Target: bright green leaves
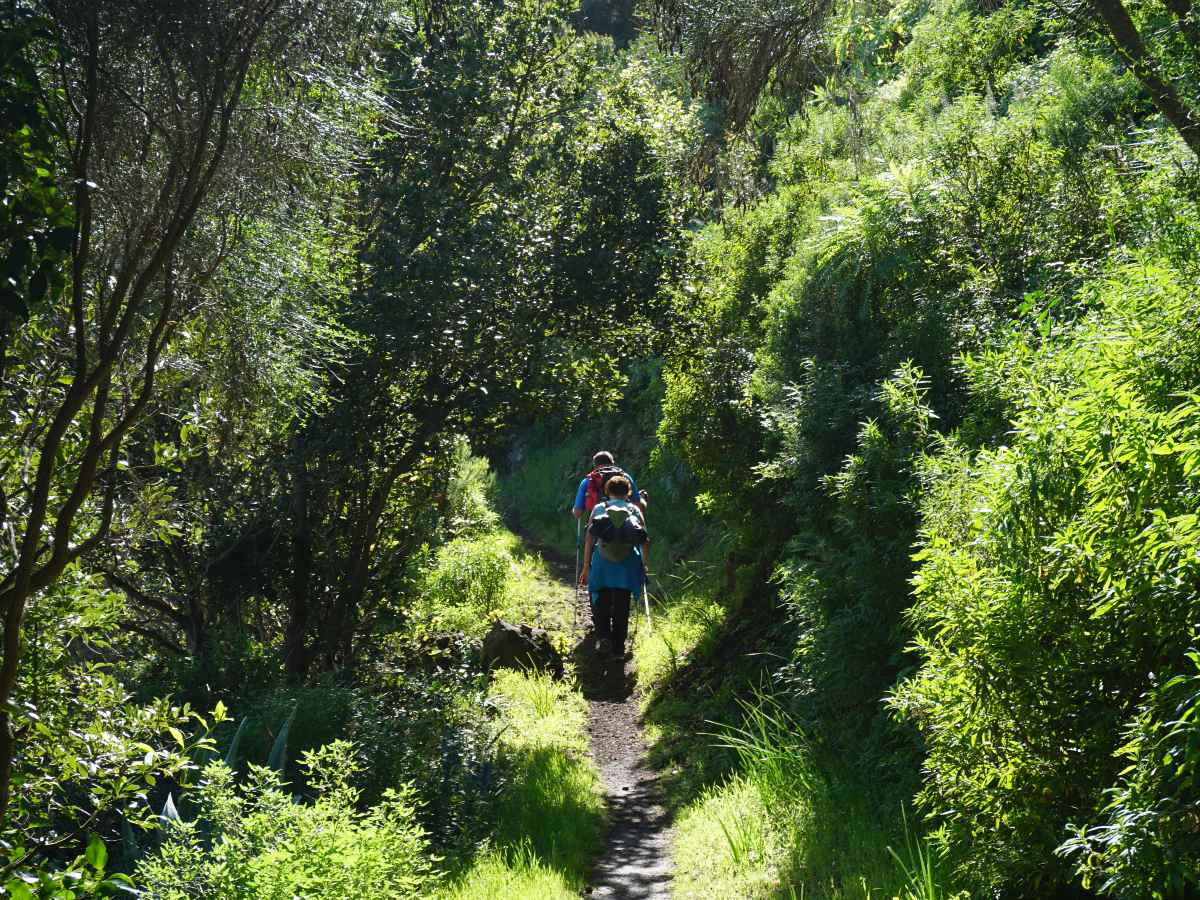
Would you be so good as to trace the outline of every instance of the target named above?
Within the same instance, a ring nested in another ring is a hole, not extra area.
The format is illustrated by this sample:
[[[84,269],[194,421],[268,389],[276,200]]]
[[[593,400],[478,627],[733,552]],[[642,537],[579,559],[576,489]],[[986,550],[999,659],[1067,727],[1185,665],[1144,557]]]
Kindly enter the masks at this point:
[[[253,765],[240,785],[222,763],[211,763],[192,799],[196,812],[196,821],[169,825],[162,847],[139,863],[135,877],[154,896],[221,896],[254,900],[288,896],[313,898],[370,897],[418,897],[428,885],[431,866],[426,835],[417,823],[414,797],[407,787],[386,791],[382,801],[364,813],[357,810],[358,793],[349,782],[358,767],[353,744],[337,741],[305,754],[301,764],[312,792],[311,802],[298,803],[277,771]]]
[[[1100,312],[1031,356],[1018,338],[1012,356],[996,355],[984,366],[1024,396],[1005,447],[971,455],[951,446],[928,464],[939,477],[923,502],[924,524],[913,615],[923,667],[894,694],[893,705],[921,729],[929,749],[927,784],[920,802],[943,823],[942,838],[977,887],[1039,883],[1048,892],[1071,881],[1071,869],[1046,865],[1071,823],[1105,815],[1109,824],[1084,830],[1063,849],[1099,853],[1074,857],[1089,879],[1112,878],[1120,895],[1151,896],[1148,887],[1200,861],[1191,843],[1172,840],[1168,856],[1162,856],[1166,831],[1136,827],[1133,821],[1194,798],[1194,788],[1151,771],[1175,771],[1179,752],[1161,716],[1177,714],[1145,698],[1184,665],[1194,636],[1200,575],[1200,480],[1188,463],[1200,434],[1200,406],[1189,394],[1200,359],[1196,340],[1180,329],[1200,315],[1188,285],[1169,269],[1148,265],[1124,267],[1099,286]],[[1134,794],[1123,757],[1134,755],[1146,769],[1146,789]],[[1130,894],[1135,871],[1147,887]],[[1122,799],[1105,798],[1112,785]]]
[[[107,862],[108,854],[104,842],[96,835],[92,835],[89,840],[86,852],[86,858],[89,864],[97,871],[103,871]]]
[[[1186,654],[1181,673],[1154,686],[1123,733],[1126,742],[1115,752],[1127,763],[1116,785],[1109,792],[1097,826],[1071,826],[1072,835],[1058,851],[1076,862],[1085,886],[1117,896],[1157,898],[1183,896],[1200,886],[1196,860],[1200,857],[1200,843],[1194,825],[1194,799],[1200,789],[1200,654],[1193,650]]]

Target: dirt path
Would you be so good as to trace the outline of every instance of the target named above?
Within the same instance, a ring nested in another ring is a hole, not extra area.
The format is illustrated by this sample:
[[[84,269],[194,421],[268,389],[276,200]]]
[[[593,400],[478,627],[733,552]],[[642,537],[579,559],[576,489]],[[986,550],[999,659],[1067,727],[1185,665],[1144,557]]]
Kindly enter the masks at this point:
[[[588,725],[591,753],[599,768],[606,795],[610,823],[605,845],[594,867],[585,896],[634,900],[668,900],[670,894],[669,819],[662,803],[661,790],[656,774],[645,762],[646,749],[634,691],[635,679],[630,662],[599,660],[589,638],[590,616],[586,595],[580,597],[578,643],[573,652],[583,691],[589,707]],[[574,600],[572,585],[574,561],[557,559],[552,553],[543,553],[550,567]],[[643,620],[636,627],[647,627]]]
[[[614,663],[612,672],[603,673],[589,689],[589,679],[584,680],[584,691],[589,703],[588,729],[592,753],[600,770],[610,816],[610,826],[605,848],[594,868],[587,896],[628,899],[669,898],[670,859],[668,834],[670,823],[661,801],[661,793],[656,774],[644,764],[645,748],[636,702],[632,695],[632,674],[623,671],[629,664]]]

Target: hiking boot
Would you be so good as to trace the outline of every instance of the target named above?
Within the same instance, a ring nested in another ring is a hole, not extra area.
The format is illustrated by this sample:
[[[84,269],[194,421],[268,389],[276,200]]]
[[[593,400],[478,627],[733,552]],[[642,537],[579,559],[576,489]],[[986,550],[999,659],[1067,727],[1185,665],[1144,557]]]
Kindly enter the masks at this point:
[[[597,653],[601,656],[610,656],[612,653],[612,643],[610,639],[606,637],[599,640],[597,644]]]

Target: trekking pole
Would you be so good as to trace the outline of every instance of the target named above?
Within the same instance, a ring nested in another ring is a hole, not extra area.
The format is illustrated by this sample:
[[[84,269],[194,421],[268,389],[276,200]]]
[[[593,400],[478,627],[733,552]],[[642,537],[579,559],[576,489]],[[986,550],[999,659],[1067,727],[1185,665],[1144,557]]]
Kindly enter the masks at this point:
[[[580,596],[580,574],[582,547],[582,524],[581,519],[577,517],[576,561],[574,583],[574,601],[572,605],[573,613],[572,636],[572,645],[577,639]]]

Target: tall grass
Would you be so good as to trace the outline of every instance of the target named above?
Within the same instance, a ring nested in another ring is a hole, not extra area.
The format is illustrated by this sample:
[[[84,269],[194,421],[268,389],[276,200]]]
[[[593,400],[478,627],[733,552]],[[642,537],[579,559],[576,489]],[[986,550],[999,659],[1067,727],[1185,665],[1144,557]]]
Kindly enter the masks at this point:
[[[773,695],[758,687],[750,699],[737,701],[742,713],[741,726],[725,725],[715,734],[717,745],[734,751],[744,772],[759,793],[766,807],[776,816],[785,815],[799,805],[802,799],[812,793],[815,781],[810,754],[799,726]]]
[[[672,855],[674,866],[672,896],[678,900],[720,897],[743,898],[770,897],[780,886],[780,866],[785,860],[784,847],[757,790],[747,779],[735,777],[723,785],[706,790],[691,804],[684,808],[677,817]]]
[[[727,614],[727,608],[710,599],[697,575],[684,570],[653,581],[651,593],[653,627],[639,628],[634,645],[635,663],[640,683],[647,688],[661,683],[676,672],[695,648],[718,634]],[[648,689],[643,695],[648,700],[651,693]]]
[[[755,690],[754,662],[770,651],[759,631],[743,636],[758,652],[728,656],[727,631],[745,624],[744,613],[732,613],[709,599],[699,583],[667,600],[674,601],[656,615],[654,633],[640,635],[635,654],[649,703],[647,714],[656,757],[667,769],[672,801],[677,807],[674,897],[805,898],[812,900],[942,900],[948,896],[939,863],[922,836],[911,831],[904,814],[915,787],[904,773],[872,767],[869,752],[863,760],[847,760],[824,750],[820,741],[808,739],[779,696],[764,681]],[[678,697],[672,690],[682,677],[688,689]]]
[[[601,843],[604,818],[601,787],[597,771],[586,754],[586,704],[579,693],[547,676],[502,670],[496,674],[488,698],[499,710],[497,737],[504,789],[492,808],[488,840],[489,850],[474,859],[444,888],[442,896],[455,900],[501,897],[555,898],[577,896]]]
[[[446,900],[497,900],[501,898],[519,898],[531,900],[577,900],[579,893],[564,874],[541,861],[535,852],[526,843],[507,851],[488,851],[476,860],[468,876],[454,884],[442,897]]]

